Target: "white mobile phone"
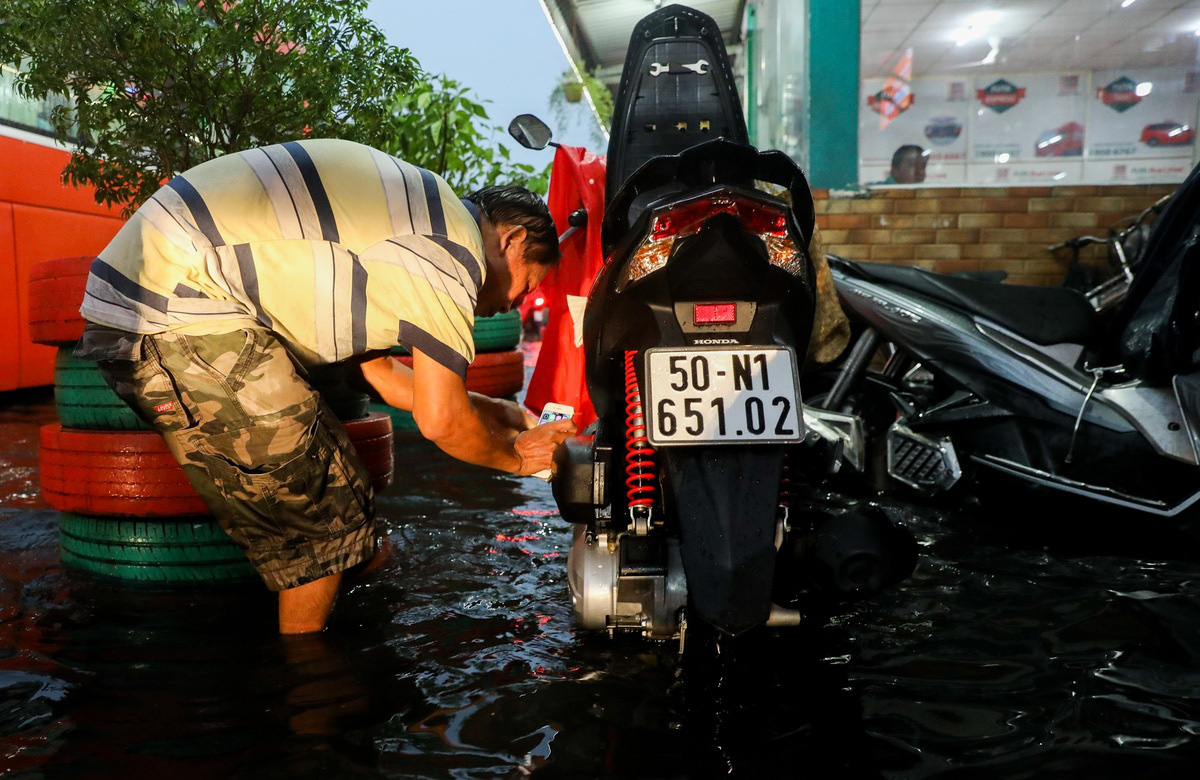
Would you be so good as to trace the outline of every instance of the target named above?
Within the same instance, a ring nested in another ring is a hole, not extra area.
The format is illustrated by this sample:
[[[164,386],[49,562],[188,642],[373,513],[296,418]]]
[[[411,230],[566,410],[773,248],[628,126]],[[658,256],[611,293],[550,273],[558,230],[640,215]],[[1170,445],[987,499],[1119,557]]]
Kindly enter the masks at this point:
[[[539,417],[538,425],[554,422],[572,417],[574,412],[573,407],[566,405],[554,403],[547,403],[544,408],[540,418]]]
[[[573,407],[566,405],[554,403],[547,403],[539,419],[538,425],[555,422],[559,420],[572,418],[574,411]],[[545,481],[550,481],[552,474],[551,470],[545,469],[532,475]]]

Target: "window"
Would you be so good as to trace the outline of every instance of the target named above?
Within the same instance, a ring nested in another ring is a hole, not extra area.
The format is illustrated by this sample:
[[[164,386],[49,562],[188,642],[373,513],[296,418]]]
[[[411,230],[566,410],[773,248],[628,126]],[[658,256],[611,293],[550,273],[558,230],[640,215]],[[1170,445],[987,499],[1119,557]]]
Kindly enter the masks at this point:
[[[1200,5],[1143,0],[1102,2],[1095,0],[1024,0],[994,4],[941,0],[862,0],[861,87],[859,98],[859,183],[866,185],[1034,185],[1180,182],[1193,167],[1200,81],[1196,63],[1200,42]]]

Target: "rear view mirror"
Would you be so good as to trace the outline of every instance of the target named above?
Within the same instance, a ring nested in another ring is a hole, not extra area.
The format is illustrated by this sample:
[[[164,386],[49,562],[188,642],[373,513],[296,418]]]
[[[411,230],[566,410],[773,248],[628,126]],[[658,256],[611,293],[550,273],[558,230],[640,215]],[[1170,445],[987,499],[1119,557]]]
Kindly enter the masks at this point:
[[[549,144],[552,137],[552,131],[542,120],[531,114],[523,114],[514,118],[508,128],[508,132],[518,143],[527,148],[537,150],[543,149]]]

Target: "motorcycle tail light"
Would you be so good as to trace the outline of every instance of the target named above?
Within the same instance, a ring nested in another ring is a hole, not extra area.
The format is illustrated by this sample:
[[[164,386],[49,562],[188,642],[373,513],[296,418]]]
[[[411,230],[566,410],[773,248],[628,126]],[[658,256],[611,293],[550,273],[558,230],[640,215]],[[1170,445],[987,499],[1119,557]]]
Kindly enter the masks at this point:
[[[706,221],[721,214],[731,214],[737,218],[745,230],[764,241],[770,263],[793,275],[803,278],[805,274],[805,263],[789,233],[786,212],[778,206],[731,193],[719,193],[674,206],[655,215],[649,233],[627,264],[616,287],[618,293],[628,285],[665,266],[676,239],[692,235],[698,232]]]
[[[737,322],[737,308],[735,303],[711,303],[701,304],[694,304],[693,317],[694,324],[731,324]]]

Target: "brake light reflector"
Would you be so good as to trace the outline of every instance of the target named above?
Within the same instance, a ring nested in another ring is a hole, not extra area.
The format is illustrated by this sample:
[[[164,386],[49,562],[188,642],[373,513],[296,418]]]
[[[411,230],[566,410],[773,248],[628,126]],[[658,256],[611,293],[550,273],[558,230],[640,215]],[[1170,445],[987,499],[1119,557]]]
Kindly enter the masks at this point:
[[[734,324],[737,320],[737,305],[733,303],[699,304],[694,304],[693,318],[694,324]]]
[[[806,258],[788,233],[787,213],[777,205],[733,192],[723,191],[676,205],[655,214],[648,234],[625,266],[615,288],[620,293],[626,286],[665,266],[678,239],[698,233],[709,219],[719,215],[730,215],[736,218],[746,232],[759,238],[764,242],[770,264],[803,279],[807,271]]]

